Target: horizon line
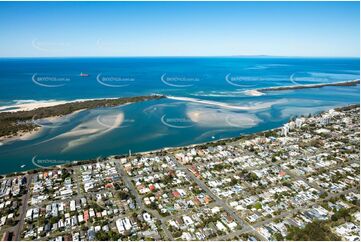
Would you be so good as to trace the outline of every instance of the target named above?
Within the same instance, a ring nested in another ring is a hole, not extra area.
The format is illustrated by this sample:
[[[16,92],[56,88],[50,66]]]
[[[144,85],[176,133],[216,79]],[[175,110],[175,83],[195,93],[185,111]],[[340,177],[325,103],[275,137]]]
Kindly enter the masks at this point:
[[[181,56],[175,55],[153,56],[0,56],[0,59],[27,59],[58,58],[213,58],[226,58],[224,57],[233,58],[249,57],[258,58],[256,57],[263,58],[276,58],[274,57],[281,58],[356,58],[360,59],[360,56],[300,56],[296,55],[292,56],[292,55],[288,56],[278,55],[265,55],[259,54],[261,55],[203,55],[199,56],[195,55],[194,56],[190,55]]]

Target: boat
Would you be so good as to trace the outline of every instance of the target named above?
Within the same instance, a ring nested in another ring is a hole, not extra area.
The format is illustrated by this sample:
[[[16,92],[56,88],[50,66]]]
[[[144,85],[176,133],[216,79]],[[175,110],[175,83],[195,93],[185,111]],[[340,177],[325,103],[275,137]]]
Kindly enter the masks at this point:
[[[81,72],[80,75],[80,77],[88,77],[89,75],[89,74]]]
[[[22,168],[23,168],[27,165],[22,164],[24,165],[19,166]]]

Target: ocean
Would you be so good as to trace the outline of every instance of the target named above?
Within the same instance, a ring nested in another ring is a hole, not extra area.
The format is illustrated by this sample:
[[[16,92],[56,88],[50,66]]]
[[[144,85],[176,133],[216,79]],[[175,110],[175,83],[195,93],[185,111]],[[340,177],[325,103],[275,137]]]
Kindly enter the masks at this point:
[[[262,131],[282,126],[292,117],[311,114],[346,105],[359,103],[360,93],[360,86],[338,86],[309,89],[288,90],[259,93],[252,90],[268,87],[327,83],[353,80],[360,78],[359,58],[290,58],[260,57],[207,57],[175,58],[4,58],[0,59],[0,108],[11,110],[14,106],[28,103],[60,101],[70,101],[80,99],[111,98],[157,94],[167,95],[169,98],[136,103],[117,107],[85,110],[60,118],[34,121],[43,127],[40,132],[30,138],[0,143],[0,173],[3,174],[70,162],[77,160],[92,159],[118,154],[124,154],[205,142]]]

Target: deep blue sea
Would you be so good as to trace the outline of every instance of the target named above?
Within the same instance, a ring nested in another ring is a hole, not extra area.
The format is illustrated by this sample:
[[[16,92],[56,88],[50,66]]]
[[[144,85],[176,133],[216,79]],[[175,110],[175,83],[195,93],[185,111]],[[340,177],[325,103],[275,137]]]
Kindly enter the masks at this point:
[[[118,107],[84,110],[61,118],[35,121],[42,126],[41,132],[27,139],[0,143],[0,174],[69,162],[131,152],[147,151],[155,149],[199,143],[261,131],[281,126],[292,117],[299,115],[306,115],[345,105],[359,103],[360,87],[329,87],[268,92],[257,95],[251,91],[258,88],[348,81],[360,78],[360,60],[355,58],[320,58],[220,57],[216,58],[76,58],[0,59],[0,109],[11,110],[17,105],[26,103],[101,98],[110,98],[156,94],[164,94],[171,98],[132,104]]]

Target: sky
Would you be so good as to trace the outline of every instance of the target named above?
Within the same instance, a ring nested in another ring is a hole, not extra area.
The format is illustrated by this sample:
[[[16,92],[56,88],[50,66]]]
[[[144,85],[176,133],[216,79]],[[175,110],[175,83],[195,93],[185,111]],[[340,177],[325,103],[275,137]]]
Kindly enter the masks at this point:
[[[0,2],[0,57],[60,57],[113,56],[222,56],[255,55],[327,57],[359,57],[360,49],[360,9],[359,2]]]

